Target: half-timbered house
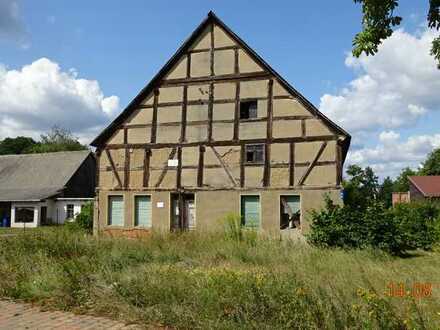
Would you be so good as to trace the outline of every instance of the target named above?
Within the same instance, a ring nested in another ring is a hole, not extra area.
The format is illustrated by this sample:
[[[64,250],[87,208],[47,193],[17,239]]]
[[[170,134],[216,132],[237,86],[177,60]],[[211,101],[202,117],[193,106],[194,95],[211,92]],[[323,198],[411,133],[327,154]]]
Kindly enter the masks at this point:
[[[95,218],[95,232],[138,234],[154,230],[165,231],[181,229],[212,230],[222,228],[222,219],[229,213],[241,215],[243,225],[277,233],[281,230],[307,228],[307,214],[309,210],[322,207],[325,193],[336,201],[340,201],[340,188],[343,164],[350,144],[350,135],[328,119],[274,70],[216,16],[211,12],[152,80],[125,109],[91,144],[96,147],[98,163],[98,182]]]

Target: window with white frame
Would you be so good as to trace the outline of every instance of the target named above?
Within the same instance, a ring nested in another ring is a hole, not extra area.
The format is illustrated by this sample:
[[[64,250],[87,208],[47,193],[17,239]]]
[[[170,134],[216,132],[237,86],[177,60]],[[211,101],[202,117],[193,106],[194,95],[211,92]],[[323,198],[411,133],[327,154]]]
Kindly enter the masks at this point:
[[[34,220],[34,207],[16,207],[15,210],[15,222],[18,223],[32,223]]]

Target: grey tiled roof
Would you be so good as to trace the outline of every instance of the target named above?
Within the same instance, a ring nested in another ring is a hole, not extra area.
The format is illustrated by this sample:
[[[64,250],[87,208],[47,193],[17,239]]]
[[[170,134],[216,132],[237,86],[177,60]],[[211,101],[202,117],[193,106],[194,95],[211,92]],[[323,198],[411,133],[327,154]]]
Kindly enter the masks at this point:
[[[55,195],[61,192],[69,180],[75,173],[79,167],[91,152],[88,150],[84,151],[61,152],[38,154],[12,155],[0,156],[0,201],[20,201],[41,200]]]

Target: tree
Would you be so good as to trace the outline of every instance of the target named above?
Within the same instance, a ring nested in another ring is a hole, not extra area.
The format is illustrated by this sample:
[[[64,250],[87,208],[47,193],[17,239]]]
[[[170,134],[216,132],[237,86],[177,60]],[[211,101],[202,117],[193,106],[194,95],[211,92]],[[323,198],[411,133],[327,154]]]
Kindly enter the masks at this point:
[[[402,170],[400,174],[396,179],[394,183],[394,192],[405,192],[409,191],[409,182],[408,177],[411,176],[417,175],[417,172],[408,167],[407,167]]]
[[[370,167],[363,169],[357,165],[350,165],[347,170],[348,179],[343,182],[344,190],[344,201],[346,205],[356,208],[363,209],[373,202],[378,196],[379,188],[378,178]]]
[[[20,137],[12,138],[6,138],[2,141],[0,143],[0,155],[16,154],[20,154],[25,153],[37,143],[30,137],[18,136]]]
[[[440,175],[440,148],[433,150],[428,156],[421,169],[420,170],[420,174],[423,175]]]
[[[69,151],[85,150],[88,148],[83,145],[73,136],[71,132],[65,129],[56,126],[51,129],[51,131],[45,135],[41,135],[41,141],[30,148],[29,153],[44,153],[48,152]]]
[[[399,0],[354,0],[354,2],[362,5],[362,10],[363,16],[362,20],[363,30],[354,37],[353,44],[353,55],[359,57],[363,52],[367,55],[373,55],[377,53],[378,47],[383,41],[391,36],[393,32],[393,28],[400,25],[402,18],[394,14],[399,4]],[[429,8],[427,18],[429,28],[440,30],[440,0],[429,0]],[[437,61],[440,70],[440,36],[433,40],[432,44],[431,53]]]
[[[394,184],[393,180],[389,177],[386,177],[383,182],[380,186],[378,195],[378,199],[383,202],[384,206],[388,208],[392,206],[392,195],[394,188]]]

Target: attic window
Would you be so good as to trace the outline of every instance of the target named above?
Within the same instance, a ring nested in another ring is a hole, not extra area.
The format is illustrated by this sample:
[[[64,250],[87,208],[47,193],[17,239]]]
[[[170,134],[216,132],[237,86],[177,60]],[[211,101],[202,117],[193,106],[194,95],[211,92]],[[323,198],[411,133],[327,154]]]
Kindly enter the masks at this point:
[[[246,145],[245,149],[246,159],[246,163],[249,164],[259,164],[264,162],[264,145],[262,144],[255,144],[251,145]]]
[[[240,119],[253,119],[257,118],[257,102],[256,100],[253,100],[249,101],[241,101],[240,104]]]

